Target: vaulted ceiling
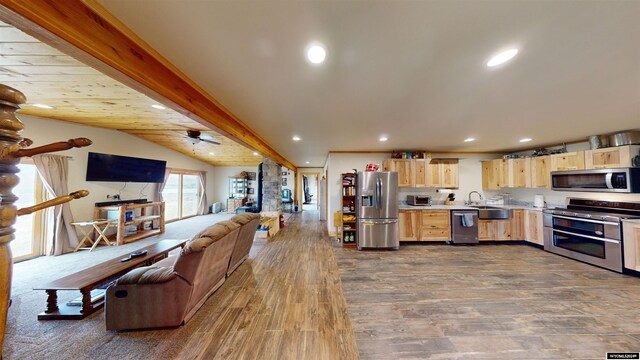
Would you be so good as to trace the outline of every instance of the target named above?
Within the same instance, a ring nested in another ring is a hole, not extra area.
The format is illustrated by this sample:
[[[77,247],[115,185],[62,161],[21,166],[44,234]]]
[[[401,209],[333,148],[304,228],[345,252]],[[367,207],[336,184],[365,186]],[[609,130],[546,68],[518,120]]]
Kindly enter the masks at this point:
[[[256,165],[263,161],[261,157],[253,155],[253,151],[222,136],[193,120],[170,109],[157,109],[150,107],[157,102],[40,41],[9,25],[0,22],[0,82],[19,90],[27,96],[28,102],[22,107],[20,114],[33,115],[87,125],[118,130],[137,136],[213,165]],[[202,142],[195,144],[186,136],[186,129],[202,130],[205,135],[212,136],[221,145],[215,145]],[[33,106],[33,104],[45,104],[55,108],[46,109]]]
[[[640,1],[596,1],[582,0],[554,1],[408,1],[374,0],[360,1],[194,1],[98,0],[105,8],[257,132],[297,165],[322,165],[328,150],[368,150],[423,149],[434,151],[500,151],[580,139],[593,135],[639,127],[640,121],[640,9]],[[306,45],[313,41],[325,43],[328,58],[322,66],[312,66],[303,58]],[[512,45],[521,51],[511,62],[491,69],[484,65],[493,54]],[[525,136],[534,140],[524,145],[518,141]],[[382,134],[390,139],[384,144],[377,140]],[[466,137],[476,138],[475,142],[463,143]],[[300,142],[291,141],[294,134],[302,138]]]

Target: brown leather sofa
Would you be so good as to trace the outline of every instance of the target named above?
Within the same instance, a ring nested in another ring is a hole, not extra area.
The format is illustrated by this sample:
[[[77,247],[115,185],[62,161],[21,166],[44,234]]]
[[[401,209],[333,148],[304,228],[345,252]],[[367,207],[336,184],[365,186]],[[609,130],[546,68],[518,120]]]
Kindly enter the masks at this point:
[[[237,215],[229,220],[233,222],[238,223],[241,227],[234,249],[232,254],[227,272],[227,277],[241,265],[243,261],[247,258],[251,249],[256,231],[260,223],[260,215],[253,213],[243,213]]]
[[[178,326],[188,321],[204,303],[225,281],[232,256],[237,250],[241,260],[233,265],[237,266],[247,257],[242,255],[245,251],[247,240],[252,230],[254,235],[257,227],[253,218],[248,221],[246,217],[231,221],[223,221],[206,228],[188,242],[177,257],[171,257],[153,265],[134,269],[117,280],[106,290],[105,317],[107,330],[119,330],[170,327]],[[239,240],[244,244],[240,247],[236,247]],[[239,235],[247,237],[240,240]]]

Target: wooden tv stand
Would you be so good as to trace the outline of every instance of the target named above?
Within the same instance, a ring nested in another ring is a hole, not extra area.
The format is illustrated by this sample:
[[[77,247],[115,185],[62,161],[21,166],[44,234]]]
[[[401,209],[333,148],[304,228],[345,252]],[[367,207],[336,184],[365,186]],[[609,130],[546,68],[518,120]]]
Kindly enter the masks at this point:
[[[109,206],[95,207],[94,214],[94,219],[104,219],[108,217],[103,212],[116,210],[120,212],[116,225],[117,231],[115,239],[117,245],[121,245],[139,240],[144,238],[163,233],[165,232],[165,202],[150,202],[148,203],[137,203]],[[126,214],[127,210],[134,210],[140,208],[140,216],[136,216],[132,221],[126,221]],[[136,234],[125,236],[125,226],[134,225],[138,227]],[[142,223],[152,221],[152,230],[147,230],[142,229]],[[158,208],[159,215],[148,215],[148,209]]]

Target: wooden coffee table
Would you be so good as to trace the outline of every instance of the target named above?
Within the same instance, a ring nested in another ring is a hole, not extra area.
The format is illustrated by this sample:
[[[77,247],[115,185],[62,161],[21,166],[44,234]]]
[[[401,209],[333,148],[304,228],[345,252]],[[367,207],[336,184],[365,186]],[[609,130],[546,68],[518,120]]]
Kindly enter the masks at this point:
[[[100,309],[104,304],[104,297],[94,302],[91,301],[91,291],[118,278],[132,269],[137,267],[150,265],[160,258],[164,258],[168,252],[183,246],[189,240],[163,240],[159,242],[137,250],[147,250],[147,254],[130,260],[126,262],[120,262],[120,259],[125,258],[129,254],[121,255],[116,258],[82,270],[33,289],[36,290],[44,290],[48,294],[46,310],[38,315],[38,320],[58,320],[62,319],[77,320],[84,318]],[[72,306],[65,304],[57,304],[57,290],[72,290],[79,291],[82,295],[82,306]]]

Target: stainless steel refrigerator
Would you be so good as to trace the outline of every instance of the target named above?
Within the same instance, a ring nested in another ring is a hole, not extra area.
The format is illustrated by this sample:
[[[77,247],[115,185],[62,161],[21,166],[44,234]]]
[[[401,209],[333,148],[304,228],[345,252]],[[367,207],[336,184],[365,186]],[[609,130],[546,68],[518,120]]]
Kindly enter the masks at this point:
[[[358,233],[357,246],[359,250],[366,248],[380,248],[399,249],[398,225],[398,204],[397,200],[398,186],[398,172],[359,172],[357,178],[357,213]]]

